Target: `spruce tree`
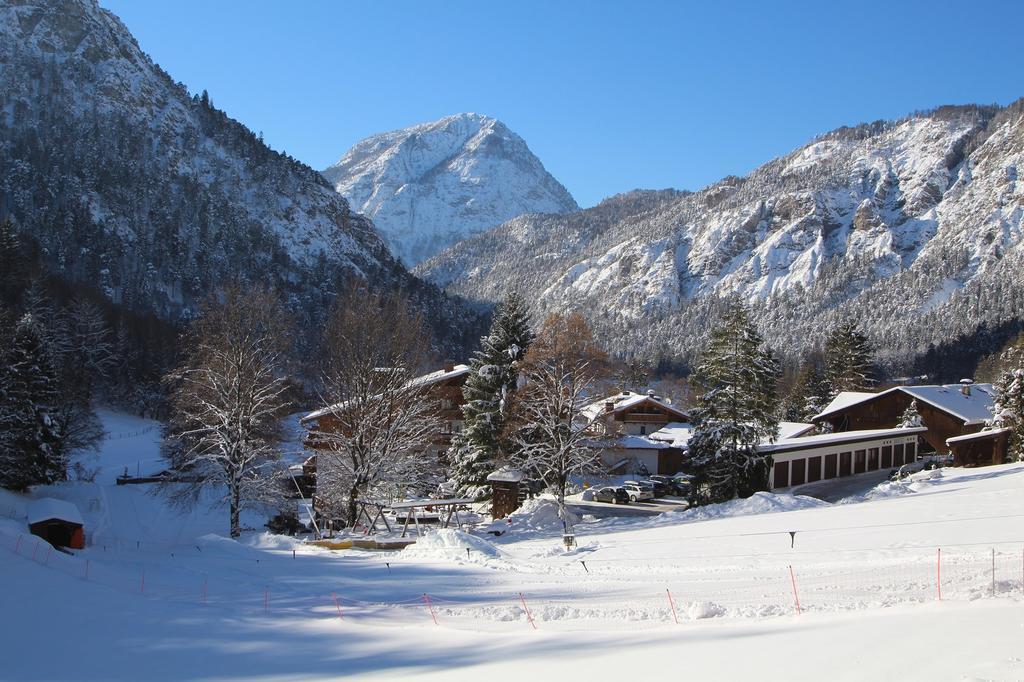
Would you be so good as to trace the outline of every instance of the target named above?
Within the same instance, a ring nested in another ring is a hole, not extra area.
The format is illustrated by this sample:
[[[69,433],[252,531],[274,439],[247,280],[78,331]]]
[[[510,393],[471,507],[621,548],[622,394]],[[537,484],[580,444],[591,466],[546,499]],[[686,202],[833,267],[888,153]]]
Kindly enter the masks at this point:
[[[861,333],[854,323],[844,323],[832,332],[826,340],[825,349],[826,364],[825,376],[830,392],[830,398],[843,391],[868,391],[875,384],[873,354],[873,350],[865,335]]]
[[[57,379],[40,326],[31,315],[27,313],[16,325],[4,363],[2,419],[8,435],[0,475],[0,482],[5,488],[22,489],[34,484],[49,483],[66,478],[68,464],[62,459],[59,429],[50,415],[57,400]]]
[[[775,438],[778,430],[776,385],[780,366],[750,321],[748,309],[738,301],[732,301],[719,327],[713,331],[696,373],[697,382],[705,388],[696,413],[697,426],[689,444],[689,457],[697,476],[696,490],[701,491],[702,502],[720,502],[739,496],[744,497],[766,488],[772,458],[758,452],[758,444]]]
[[[996,391],[993,409],[994,416],[987,428],[1010,428],[1010,434],[1008,448],[1008,456],[1011,461],[1024,461],[1024,365],[1020,365],[1005,372],[995,386]]]
[[[914,428],[923,426],[922,418],[918,410],[918,407],[916,399],[911,401],[907,408],[902,415],[898,424],[898,428]]]
[[[801,367],[791,390],[786,396],[783,406],[783,415],[785,420],[795,422],[810,422],[813,417],[822,412],[829,402],[829,390],[823,374],[814,362],[808,361]]]
[[[475,354],[471,362],[471,371],[463,388],[463,429],[453,440],[449,458],[451,464],[450,479],[458,495],[484,500],[490,493],[486,478],[509,454],[503,440],[509,400],[516,387],[520,364],[534,337],[529,324],[529,309],[516,293],[508,295],[496,310],[489,334],[481,339],[481,348]]]

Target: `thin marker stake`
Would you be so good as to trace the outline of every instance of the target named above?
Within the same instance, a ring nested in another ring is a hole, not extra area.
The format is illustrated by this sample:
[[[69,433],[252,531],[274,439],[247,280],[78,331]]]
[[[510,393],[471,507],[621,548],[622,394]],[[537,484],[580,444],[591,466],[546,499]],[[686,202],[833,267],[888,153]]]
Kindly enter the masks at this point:
[[[795,602],[797,615],[798,614],[799,616],[802,612],[798,595],[794,571],[792,566],[790,564],[789,570],[791,577],[792,586]]]
[[[435,612],[428,595],[424,592],[423,598],[432,617],[434,624],[438,625]]]
[[[22,535],[19,534],[16,544],[14,552],[17,554],[19,554],[21,542],[22,542]]]
[[[34,546],[32,556],[30,560],[35,561],[39,545],[39,542],[37,541]]]
[[[332,597],[337,609],[339,619],[343,620],[343,616],[341,607],[336,594],[332,592]]]
[[[88,581],[89,574],[90,560],[86,558],[85,564],[84,575],[84,579]]]
[[[266,615],[269,611],[269,587],[265,587],[265,613]]]
[[[996,590],[995,567],[995,551],[992,547],[992,593],[995,597]]]
[[[942,600],[941,587],[941,547],[937,549],[937,579],[936,577],[937,585],[937,598],[940,602]]]
[[[144,594],[145,580],[145,572],[146,571],[142,570],[141,575],[140,589],[140,593]]]
[[[580,562],[585,570],[585,572],[589,573],[589,570],[586,565],[585,561],[581,560],[580,561]]]
[[[528,607],[525,601],[524,595],[520,592],[519,594],[523,608],[531,625],[534,630],[538,629],[537,628],[536,624]]]
[[[679,623],[676,608],[670,590],[666,587],[666,592],[670,606],[674,621],[678,626]]]

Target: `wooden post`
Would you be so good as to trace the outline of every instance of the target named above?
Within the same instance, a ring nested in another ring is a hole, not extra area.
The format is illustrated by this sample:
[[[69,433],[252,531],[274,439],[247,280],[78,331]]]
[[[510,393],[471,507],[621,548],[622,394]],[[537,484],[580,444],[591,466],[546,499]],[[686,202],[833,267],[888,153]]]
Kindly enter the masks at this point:
[[[801,606],[799,600],[793,567],[790,564],[789,571],[791,576],[792,588],[795,601],[796,611],[799,616],[802,612]]]

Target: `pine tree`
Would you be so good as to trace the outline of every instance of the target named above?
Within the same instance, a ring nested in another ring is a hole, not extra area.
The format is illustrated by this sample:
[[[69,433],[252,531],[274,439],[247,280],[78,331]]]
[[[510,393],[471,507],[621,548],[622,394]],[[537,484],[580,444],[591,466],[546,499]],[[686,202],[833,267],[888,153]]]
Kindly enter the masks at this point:
[[[513,292],[507,296],[497,309],[489,334],[481,339],[481,349],[475,354],[471,364],[471,371],[463,388],[463,429],[453,440],[449,458],[451,465],[450,477],[458,495],[484,500],[490,493],[486,478],[509,454],[507,444],[503,442],[509,400],[516,388],[520,365],[535,336],[529,327],[529,311],[523,300]]]
[[[988,423],[988,428],[1011,428],[1008,446],[1008,455],[1011,461],[1024,461],[1024,362],[1022,364],[1005,372],[995,386],[996,392],[993,408],[994,418]]]
[[[813,417],[822,412],[827,405],[829,390],[823,374],[814,362],[807,362],[801,368],[797,376],[792,389],[786,397],[783,404],[783,415],[786,421],[809,423]]]
[[[825,376],[830,392],[830,398],[843,391],[868,391],[875,383],[874,375],[873,350],[865,335],[861,333],[853,323],[844,323],[832,332],[826,340],[825,351],[826,363]]]
[[[915,428],[923,426],[922,418],[918,410],[917,399],[911,401],[907,408],[902,415],[897,426],[900,428]]]
[[[61,454],[61,435],[51,415],[57,396],[57,379],[40,326],[30,314],[26,314],[16,325],[4,365],[2,420],[8,435],[4,462],[0,468],[0,484],[9,489],[23,489],[31,485],[49,483],[66,478],[68,467]]]
[[[689,457],[698,479],[695,489],[705,491],[701,494],[703,502],[717,502],[751,494],[766,487],[772,458],[758,453],[758,443],[775,439],[778,430],[776,385],[780,366],[750,321],[748,309],[737,301],[732,301],[719,327],[712,332],[708,345],[696,373],[698,381],[705,389],[696,412],[697,427],[689,443]]]

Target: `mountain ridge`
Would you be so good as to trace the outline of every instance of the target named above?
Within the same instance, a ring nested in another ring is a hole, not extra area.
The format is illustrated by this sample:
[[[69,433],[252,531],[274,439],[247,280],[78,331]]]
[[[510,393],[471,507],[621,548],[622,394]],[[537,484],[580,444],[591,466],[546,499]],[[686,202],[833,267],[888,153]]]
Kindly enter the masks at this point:
[[[1024,188],[1015,171],[1024,161],[1024,104],[1019,101],[1007,107],[965,105],[939,108],[897,120],[841,128],[817,137],[788,154],[772,159],[742,178],[729,177],[695,192],[656,201],[640,198],[633,207],[615,214],[602,205],[564,216],[520,217],[458,244],[417,267],[415,272],[452,292],[488,305],[513,287],[538,304],[539,312],[584,310],[617,353],[695,357],[721,298],[736,294],[754,306],[757,323],[787,355],[814,351],[824,330],[851,316],[865,326],[886,364],[903,366],[952,335],[969,333],[980,324],[997,324],[1018,318],[1024,302],[1020,286],[1006,276],[1021,259]],[[892,315],[907,319],[907,329],[894,330]]]

